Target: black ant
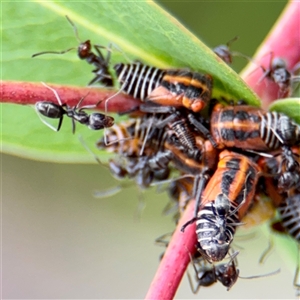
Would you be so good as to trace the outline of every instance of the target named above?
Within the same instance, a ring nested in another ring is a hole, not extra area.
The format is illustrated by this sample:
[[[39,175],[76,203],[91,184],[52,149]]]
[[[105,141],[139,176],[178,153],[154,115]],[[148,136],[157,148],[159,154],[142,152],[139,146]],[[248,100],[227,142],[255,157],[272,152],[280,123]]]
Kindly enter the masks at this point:
[[[196,294],[201,287],[206,287],[210,286],[214,284],[218,281],[227,288],[228,292],[236,282],[238,278],[245,279],[253,279],[271,276],[279,273],[280,269],[272,272],[260,275],[249,276],[245,277],[239,276],[239,269],[237,268],[237,264],[236,257],[239,253],[238,251],[231,255],[230,256],[230,260],[228,263],[224,263],[216,265],[208,265],[205,259],[197,253],[193,257],[189,252],[190,260],[195,272],[196,278],[196,287],[194,287],[193,282],[191,275],[187,272],[189,282],[193,293]]]
[[[41,83],[53,92],[59,104],[54,103],[50,101],[38,101],[35,105],[37,112],[49,118],[59,119],[58,127],[56,129],[45,121],[39,116],[42,122],[50,128],[55,131],[59,131],[60,130],[64,115],[69,116],[72,120],[72,129],[73,135],[75,132],[75,121],[85,125],[89,128],[93,130],[98,130],[110,127],[114,125],[114,118],[100,113],[87,114],[84,109],[97,107],[102,100],[94,105],[84,106],[80,107],[85,97],[82,97],[79,101],[75,107],[71,107],[66,104],[62,104],[61,100],[55,90],[43,83]]]
[[[189,252],[190,260],[195,272],[196,278],[196,287],[194,287],[192,279],[188,271],[187,273],[188,279],[193,293],[196,294],[199,290],[201,286],[206,287],[210,286],[214,284],[218,281],[222,283],[228,290],[234,285],[237,280],[239,276],[239,271],[236,266],[234,259],[236,255],[226,264],[220,264],[215,266],[213,265],[208,265],[205,259],[197,253],[193,257]]]
[[[212,49],[215,54],[221,58],[224,62],[228,64],[232,64],[232,58],[233,56],[237,56],[245,58],[246,60],[250,60],[251,59],[247,56],[239,52],[235,51],[231,51],[230,48],[231,44],[237,40],[240,37],[236,36],[230,40],[225,44],[219,45]]]
[[[284,98],[290,96],[291,92],[292,82],[295,81],[299,81],[299,77],[293,75],[295,70],[296,71],[298,67],[299,69],[299,65],[297,64],[292,72],[291,72],[287,69],[287,65],[283,58],[277,57],[272,57],[274,56],[273,52],[270,52],[270,59],[269,66],[267,69],[262,66],[260,66],[263,71],[263,75],[262,76],[259,80],[258,82],[260,82],[265,78],[267,78],[272,81],[278,85],[279,89],[278,97],[280,98]]]
[[[231,64],[232,62],[232,56],[235,55],[235,52],[231,52],[230,49],[230,45],[240,37],[236,36],[234,38],[230,40],[224,45],[220,45],[214,48],[213,47],[213,52],[217,55],[225,62],[228,64]]]
[[[93,45],[97,53],[97,55],[91,51],[92,47],[90,40],[83,42],[80,41],[77,28],[73,22],[72,22],[68,16],[65,16],[73,28],[75,33],[76,38],[79,42],[79,46],[77,47],[79,59],[86,60],[90,64],[95,66],[95,68],[92,72],[96,74],[94,78],[90,81],[88,85],[90,85],[98,82],[104,85],[109,87],[113,86],[113,80],[111,75],[109,71],[109,65],[111,50],[112,45],[110,44],[106,47],[99,45]],[[58,52],[59,51],[45,51],[34,54],[31,56],[34,57],[44,54],[63,54],[77,48],[73,47],[66,50]],[[104,49],[103,48],[108,50],[106,58],[102,54],[100,49]]]

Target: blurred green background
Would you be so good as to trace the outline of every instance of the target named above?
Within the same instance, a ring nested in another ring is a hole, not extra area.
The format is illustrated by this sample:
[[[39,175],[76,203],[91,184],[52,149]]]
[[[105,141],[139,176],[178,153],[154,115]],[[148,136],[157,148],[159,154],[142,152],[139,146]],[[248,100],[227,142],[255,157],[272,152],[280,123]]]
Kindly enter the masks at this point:
[[[113,179],[104,167],[97,165],[77,165],[55,164],[31,161],[3,154],[1,158],[2,192],[2,295],[4,299],[20,298],[26,299],[117,298],[143,298],[155,273],[163,248],[154,245],[155,239],[163,234],[171,231],[174,227],[170,216],[162,216],[162,210],[168,201],[166,193],[158,193],[154,190],[142,193],[133,185],[124,187],[118,195],[105,199],[93,198],[93,191],[115,186],[120,183]],[[186,2],[159,1],[163,7],[176,17],[190,30],[211,47],[224,43],[237,35],[241,37],[232,45],[232,49],[251,56],[269,31],[285,5],[286,1],[250,2],[246,1],[232,2],[199,2]],[[294,266],[286,266],[285,260],[276,249],[276,243],[272,254],[264,265],[257,264],[260,256],[268,245],[269,239],[258,228],[254,236],[248,235],[237,238],[236,244],[243,248],[239,256],[239,265],[241,277],[267,273],[281,267],[281,274],[261,279],[246,280],[240,279],[229,293],[221,284],[201,289],[198,295],[193,295],[186,277],[184,279],[176,296],[177,299],[190,298],[218,298],[239,299],[244,298],[275,299],[294,298],[293,280]],[[245,63],[242,58],[236,57],[233,67],[239,71]],[[10,5],[12,9],[18,4],[14,2],[1,4]],[[146,205],[141,211],[139,203]],[[182,55],[184,55],[184,45],[182,45]]]

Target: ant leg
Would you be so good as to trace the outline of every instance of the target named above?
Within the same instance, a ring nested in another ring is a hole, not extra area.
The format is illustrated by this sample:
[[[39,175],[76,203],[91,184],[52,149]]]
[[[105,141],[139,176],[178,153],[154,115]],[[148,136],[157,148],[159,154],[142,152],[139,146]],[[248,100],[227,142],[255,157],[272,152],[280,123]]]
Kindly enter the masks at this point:
[[[198,211],[200,210],[201,202],[201,196],[205,186],[208,181],[208,175],[205,174],[205,171],[203,171],[203,173],[198,176],[194,179],[194,186],[193,197],[194,197],[196,201],[195,203],[194,218],[197,218]]]
[[[110,58],[111,52],[111,48],[108,48],[111,46],[106,47],[101,45],[96,44],[94,45],[93,45],[98,55],[98,57],[99,55],[101,62],[102,60],[105,65],[108,65]],[[100,50],[100,49],[104,49],[107,50],[107,55],[105,59],[101,51]]]
[[[54,131],[58,132],[60,129],[63,119],[63,114],[59,119],[58,127],[56,128],[50,124],[45,121],[41,116],[36,107],[35,105],[35,110],[41,122]]]
[[[187,222],[181,227],[181,231],[184,232],[187,226],[191,225],[192,224],[198,220],[198,217],[193,217],[192,219]]]
[[[159,246],[163,246],[168,247],[170,240],[171,236],[172,238],[173,232],[169,232],[169,233],[164,234],[161,236],[155,239],[155,244]],[[168,237],[168,241],[167,239]]]
[[[105,100],[105,107],[105,113],[107,116],[108,106],[108,102],[113,98],[118,95],[122,92],[123,92],[123,88],[120,88],[119,91],[118,91],[114,94]],[[100,100],[96,103],[95,107],[96,106],[98,106],[98,104],[102,102],[103,101],[104,101],[104,100]]]
[[[141,147],[139,155],[142,156],[147,142],[148,137],[154,121],[155,115],[152,116],[154,117],[152,117],[150,122],[147,128],[146,134],[144,139],[143,142],[142,147]]]
[[[129,59],[125,53],[118,45],[111,42],[110,42],[107,47],[100,45],[94,45],[95,48],[98,53],[99,48],[104,49],[106,49],[110,54],[113,51],[113,47],[116,51],[120,52],[129,63],[132,63],[132,60]],[[110,55],[108,55],[105,60],[104,57],[103,60],[105,61],[108,65],[108,63],[110,59]],[[102,57],[103,55],[100,54]],[[98,50],[97,49],[98,47]]]
[[[76,125],[75,122],[74,118],[72,118],[72,133],[75,134]]]
[[[272,62],[274,53],[271,50],[270,52],[265,54],[263,57],[267,55],[271,55],[270,56],[269,68],[267,69],[263,68],[265,67],[260,66],[261,70],[262,68],[263,74],[258,81],[257,84],[261,83],[264,78],[265,80],[265,78],[270,76],[272,68]]]
[[[215,140],[211,135],[209,130],[200,122],[197,120],[193,114],[189,114],[188,117],[189,120],[191,124],[192,124],[198,129],[200,133],[202,133],[205,138],[209,139],[212,144],[214,148],[217,148],[218,146],[217,142]]]
[[[261,69],[263,73],[263,74],[260,78],[256,84],[259,84],[263,79],[269,75],[270,71],[270,70],[271,69],[267,70],[262,66],[258,64],[255,60],[247,56],[243,56],[255,65],[258,67],[256,68],[249,73],[248,75],[250,75],[256,71],[256,70]],[[273,52],[270,52],[265,54],[260,58],[262,58],[271,53]]]
[[[63,115],[59,120],[59,123],[56,131],[59,131],[61,127],[63,119]]]
[[[54,94],[60,106],[61,106],[63,105],[59,96],[56,90],[52,88],[43,82],[41,82],[45,87],[51,90]]]
[[[196,286],[197,287],[194,287],[193,282],[193,281],[190,274],[188,270],[187,271],[187,275],[190,286],[191,289],[194,294],[198,293],[199,290],[201,286],[201,283],[199,279],[198,282]],[[193,260],[191,253],[189,251],[190,262],[192,265],[194,270],[197,277],[198,280],[198,271]]]
[[[41,118],[39,111],[39,105],[43,103],[44,102],[37,102],[35,105],[35,109],[38,115],[38,116],[42,122],[43,123],[51,129],[58,132],[60,129],[62,124],[63,118],[63,114],[65,114],[66,113],[63,108],[63,107],[67,105],[63,104],[62,104],[61,100],[56,90],[47,85],[43,82],[41,82],[45,87],[51,90],[54,94],[56,98],[59,105],[60,110],[60,115],[58,126],[56,129],[51,125]],[[57,118],[58,117],[57,115],[53,118]]]
[[[172,114],[176,112],[176,109],[172,106],[161,106],[153,104],[141,104],[140,107],[140,111],[147,113],[163,113],[161,114],[167,113]]]
[[[262,264],[264,263],[267,257],[267,256],[272,252],[270,251],[274,249],[274,242],[272,237],[270,235],[269,238],[268,246],[264,251],[261,256],[259,260],[259,263]]]

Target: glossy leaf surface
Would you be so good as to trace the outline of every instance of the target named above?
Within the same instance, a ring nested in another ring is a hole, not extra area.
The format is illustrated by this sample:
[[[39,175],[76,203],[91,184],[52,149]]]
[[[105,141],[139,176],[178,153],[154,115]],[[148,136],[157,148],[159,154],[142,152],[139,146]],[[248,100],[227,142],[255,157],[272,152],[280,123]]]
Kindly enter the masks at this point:
[[[187,67],[200,72],[210,73],[214,79],[214,97],[223,97],[236,100],[242,98],[252,105],[259,105],[259,100],[256,96],[244,83],[236,73],[225,64],[202,43],[171,16],[154,3],[150,2],[138,2],[134,4],[125,2],[116,3],[112,1],[83,3],[79,2],[45,2],[39,1],[20,3],[3,3],[3,80],[10,80],[46,82],[84,86],[93,78],[92,67],[85,62],[79,60],[74,50],[62,55],[49,54],[31,58],[32,54],[47,50],[56,51],[64,50],[79,45],[72,28],[65,18],[65,14],[77,25],[80,40],[84,41],[89,38],[95,44],[106,45],[111,42],[123,51],[114,50],[112,54],[112,63],[137,59],[149,64],[165,68],[183,68]],[[85,149],[78,143],[78,139],[70,134],[70,127],[64,124],[60,133],[53,132],[41,122],[32,109],[5,104],[2,108],[3,119],[2,137],[3,151],[30,158],[54,161],[77,162],[93,161],[93,158],[87,158]],[[85,140],[97,140],[100,135],[78,125],[78,133],[83,135]],[[26,10],[26,18],[22,17]],[[92,147],[93,142],[88,145]]]

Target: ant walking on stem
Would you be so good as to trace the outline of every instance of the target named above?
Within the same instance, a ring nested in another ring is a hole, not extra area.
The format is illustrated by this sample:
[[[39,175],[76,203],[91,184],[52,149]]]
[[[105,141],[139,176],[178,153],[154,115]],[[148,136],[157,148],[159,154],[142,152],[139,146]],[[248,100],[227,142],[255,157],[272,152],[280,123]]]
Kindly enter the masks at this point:
[[[84,111],[84,109],[92,108],[96,108],[102,100],[98,101],[95,105],[80,106],[85,98],[86,96],[80,99],[76,106],[72,107],[68,106],[67,104],[63,104],[56,90],[48,86],[42,82],[42,84],[53,92],[59,104],[54,103],[50,101],[39,101],[35,104],[35,108],[38,113],[38,115],[43,123],[50,128],[55,131],[59,131],[61,127],[63,120],[64,115],[65,115],[72,119],[72,133],[75,134],[75,121],[87,126],[93,130],[98,130],[107,128],[113,126],[114,122],[114,118],[100,113],[95,113],[89,114]],[[51,125],[41,118],[39,114],[41,114],[46,117],[54,119],[59,119],[58,127],[56,128]],[[109,99],[105,100],[108,101]]]

